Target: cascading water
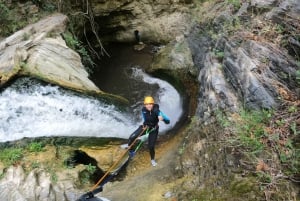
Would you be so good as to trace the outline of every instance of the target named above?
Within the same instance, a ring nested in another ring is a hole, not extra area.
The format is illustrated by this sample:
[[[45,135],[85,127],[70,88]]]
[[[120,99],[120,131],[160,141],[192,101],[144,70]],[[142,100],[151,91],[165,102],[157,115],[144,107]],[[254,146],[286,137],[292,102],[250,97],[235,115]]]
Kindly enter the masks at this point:
[[[128,116],[120,112],[114,106],[105,104],[98,100],[92,98],[80,96],[62,89],[56,86],[44,85],[34,80],[26,78],[22,78],[6,89],[0,95],[0,142],[16,140],[25,137],[52,136],[87,136],[110,137],[127,137],[129,130],[134,129],[134,124]]]
[[[128,138],[131,132],[135,130],[138,125],[142,123],[140,118],[131,113],[119,111],[115,106],[106,104],[94,98],[81,96],[56,86],[43,84],[35,80],[27,78],[21,78],[0,93],[0,142],[11,141],[27,137],[54,136],[85,136],[108,137]],[[132,71],[132,78],[139,79],[151,85],[159,85],[158,90],[154,95],[161,108],[171,119],[171,125],[164,125],[160,123],[162,132],[173,127],[179,119],[182,113],[182,105],[180,97],[178,93],[171,85],[164,81],[149,76],[141,70],[134,68]],[[131,107],[140,109],[141,103]]]
[[[142,80],[146,83],[150,84],[151,85],[157,84],[159,87],[155,94],[153,94],[154,97],[156,101],[160,106],[160,108],[171,120],[171,124],[167,125],[160,123],[160,131],[165,131],[169,129],[175,125],[179,120],[183,112],[182,105],[183,104],[180,96],[173,86],[166,82],[162,80],[155,78],[152,77],[142,71],[141,69],[137,68],[133,68],[133,74],[132,72],[133,78]]]

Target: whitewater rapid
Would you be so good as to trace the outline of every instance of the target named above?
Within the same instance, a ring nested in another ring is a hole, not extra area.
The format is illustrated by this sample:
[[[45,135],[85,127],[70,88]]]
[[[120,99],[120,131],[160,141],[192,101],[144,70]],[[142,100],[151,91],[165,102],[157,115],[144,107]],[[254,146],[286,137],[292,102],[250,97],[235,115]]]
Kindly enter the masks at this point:
[[[137,121],[132,113],[121,111],[113,105],[106,104],[99,100],[92,97],[82,96],[56,86],[48,84],[43,84],[35,80],[28,78],[21,78],[0,93],[0,142],[13,141],[26,137],[59,136],[81,136],[110,137],[127,138],[142,121]],[[160,130],[163,132],[172,128],[179,119],[182,113],[182,101],[179,94],[171,85],[164,81],[151,77],[142,71],[137,69],[132,73],[133,79],[142,79],[150,84],[159,84],[159,90],[155,95],[162,111],[170,117],[171,121],[171,125],[165,125],[160,122]]]

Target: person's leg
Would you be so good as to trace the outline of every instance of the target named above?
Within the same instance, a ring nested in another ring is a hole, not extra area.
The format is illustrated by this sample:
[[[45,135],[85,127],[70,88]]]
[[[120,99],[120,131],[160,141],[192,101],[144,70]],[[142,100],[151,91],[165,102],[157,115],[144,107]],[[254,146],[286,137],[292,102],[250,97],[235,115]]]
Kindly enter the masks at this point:
[[[150,133],[149,132],[148,142],[148,146],[150,154],[151,160],[154,160],[155,158],[155,144],[157,139],[158,133],[158,128],[156,129]]]
[[[128,140],[128,146],[130,146],[133,142],[141,133],[142,131],[143,133],[143,126],[139,126],[138,129],[135,130],[130,136]]]

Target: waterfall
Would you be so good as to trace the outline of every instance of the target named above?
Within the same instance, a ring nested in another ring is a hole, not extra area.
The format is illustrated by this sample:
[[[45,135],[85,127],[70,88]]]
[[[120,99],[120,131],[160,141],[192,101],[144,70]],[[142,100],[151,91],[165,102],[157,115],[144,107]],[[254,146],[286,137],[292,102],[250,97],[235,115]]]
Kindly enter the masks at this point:
[[[113,105],[106,104],[99,100],[94,98],[80,95],[50,84],[45,84],[30,78],[20,78],[0,93],[0,142],[11,141],[21,139],[25,137],[58,136],[87,136],[127,138],[136,128],[141,122],[136,121],[133,113],[121,111]],[[177,91],[171,85],[164,81],[152,77],[137,69],[133,71],[135,79],[141,79],[145,82],[159,85],[159,91],[154,95],[157,99],[163,112],[171,118],[171,125],[166,125],[160,122],[161,131],[165,131],[173,127],[180,117],[182,113],[181,99]]]

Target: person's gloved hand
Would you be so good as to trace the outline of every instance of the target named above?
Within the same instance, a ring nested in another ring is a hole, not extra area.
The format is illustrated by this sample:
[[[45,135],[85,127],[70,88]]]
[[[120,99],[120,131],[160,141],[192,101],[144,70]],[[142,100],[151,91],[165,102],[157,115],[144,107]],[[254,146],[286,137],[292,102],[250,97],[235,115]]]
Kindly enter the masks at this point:
[[[170,120],[167,120],[165,119],[163,120],[165,124],[169,124],[170,122]]]
[[[137,138],[143,142],[145,142],[148,138],[149,134],[144,134],[146,135],[139,136],[141,137]]]

